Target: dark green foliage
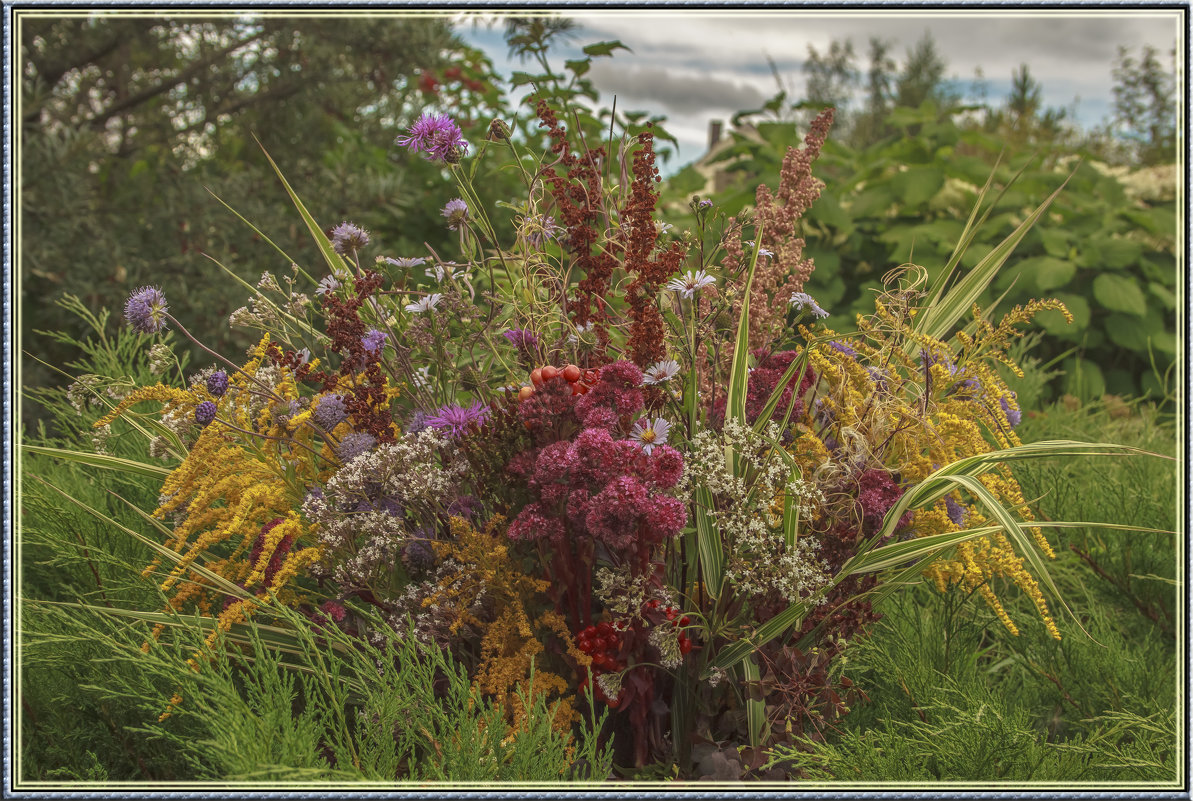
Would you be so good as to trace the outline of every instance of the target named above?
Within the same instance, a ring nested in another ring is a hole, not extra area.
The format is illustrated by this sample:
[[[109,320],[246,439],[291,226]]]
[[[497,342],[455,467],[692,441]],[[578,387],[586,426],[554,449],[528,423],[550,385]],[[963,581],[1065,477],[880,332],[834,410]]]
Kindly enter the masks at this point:
[[[1005,293],[1000,309],[1035,298],[1057,297],[1067,304],[1076,321],[1068,326],[1058,312],[1043,313],[1038,321],[1048,335],[1037,353],[1045,362],[1064,354],[1065,383],[1052,389],[1093,400],[1105,393],[1164,397],[1164,375],[1174,363],[1176,350],[1176,200],[1162,192],[1132,196],[1108,167],[1079,161],[1061,147],[1047,149],[1035,160],[1029,153],[1003,153],[1003,137],[966,123],[957,113],[927,104],[919,108],[895,107],[886,119],[899,133],[864,149],[849,147],[831,135],[814,170],[827,187],[801,223],[807,252],[818,265],[806,288],[844,329],[857,314],[873,311],[873,293],[886,272],[909,261],[924,267],[931,282],[950,258],[980,188],[986,183],[1001,153],[1004,163],[994,172],[996,188],[1009,187],[1004,193],[987,197],[989,216],[960,264],[970,268],[1017,227],[1027,213],[1072,176],[1044,218],[1028,233],[981,302],[984,308]],[[728,215],[752,207],[757,184],[775,185],[785,148],[801,143],[802,132],[788,122],[757,122],[761,143],[735,134],[735,145],[717,158],[733,182],[712,199]],[[680,189],[692,184],[683,171],[675,178]],[[691,193],[677,190],[669,197],[686,203]]]
[[[805,778],[850,781],[1096,782],[1174,782],[1177,778],[1177,646],[1174,630],[1176,561],[1174,536],[1093,528],[1047,533],[1059,555],[1048,567],[1078,621],[1055,609],[1063,640],[1051,640],[1026,599],[1001,592],[1021,634],[1011,636],[980,599],[953,590],[943,595],[926,585],[890,598],[871,637],[855,644],[844,670],[869,697],[843,719],[839,733],[798,753],[783,752],[783,764],[802,770]],[[1039,497],[1039,509],[1050,519],[1105,521],[1169,529],[1175,526],[1174,463],[1145,456],[1028,462],[1016,470],[1028,498]],[[1058,405],[1027,415],[1020,431],[1029,439],[1072,438],[1119,442],[1170,455],[1176,442],[1171,426],[1158,424],[1154,410],[1142,408],[1125,417],[1118,405],[1084,407],[1070,411]]]
[[[252,282],[264,271],[285,272],[289,265],[211,196],[214,192],[306,267],[319,264],[254,137],[278,156],[293,184],[308,188],[313,216],[328,229],[347,217],[369,229],[386,255],[425,255],[424,241],[436,246],[450,241],[437,212],[450,197],[439,197],[440,168],[394,148],[393,140],[426,104],[452,110],[465,98],[472,119],[463,119],[465,137],[476,146],[486,129],[500,95],[485,57],[455,40],[442,17],[183,17],[96,15],[20,19],[22,144],[20,161],[22,335],[27,349],[55,364],[76,356],[65,344],[34,340],[33,329],[80,332],[76,322],[48,302],[65,290],[80,295],[89,308],[119,308],[128,292],[144,284],[167,284],[171,310],[204,341],[227,353],[249,343],[228,329],[227,315],[243,302],[242,289],[222,278],[205,253]],[[54,377],[27,361],[28,383],[48,384]],[[448,64],[462,71],[456,80],[444,77]]]

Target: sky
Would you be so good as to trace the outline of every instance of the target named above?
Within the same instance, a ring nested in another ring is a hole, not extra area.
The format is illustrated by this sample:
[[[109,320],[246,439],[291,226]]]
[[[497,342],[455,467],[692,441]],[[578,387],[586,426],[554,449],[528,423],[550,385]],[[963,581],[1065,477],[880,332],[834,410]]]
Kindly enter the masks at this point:
[[[618,107],[667,115],[665,126],[680,142],[679,154],[663,169],[666,174],[704,154],[711,119],[729,120],[737,110],[757,108],[779,90],[767,58],[773,60],[786,86],[799,98],[804,85],[803,65],[811,47],[824,54],[833,40],[852,40],[857,58],[855,65],[865,75],[870,37],[880,37],[894,44],[889,53],[901,67],[909,48],[929,34],[947,65],[946,75],[955,88],[971,99],[978,68],[982,71],[987,102],[999,106],[1010,92],[1012,70],[1025,63],[1041,86],[1044,107],[1066,108],[1084,128],[1098,125],[1112,114],[1113,63],[1120,45],[1138,55],[1145,44],[1157,48],[1166,67],[1172,63],[1168,53],[1174,48],[1183,67],[1184,30],[1178,10],[1074,8],[1060,10],[994,9],[915,10],[699,9],[662,10],[570,9],[563,13],[579,24],[571,43],[551,58],[554,65],[578,56],[581,47],[598,41],[619,40],[633,52],[619,50],[614,57],[596,59],[589,76],[602,94],[601,104],[608,105],[616,93]],[[460,24],[457,31],[470,43],[485,50],[502,76],[527,67],[508,57],[501,24],[476,24],[474,20]]]

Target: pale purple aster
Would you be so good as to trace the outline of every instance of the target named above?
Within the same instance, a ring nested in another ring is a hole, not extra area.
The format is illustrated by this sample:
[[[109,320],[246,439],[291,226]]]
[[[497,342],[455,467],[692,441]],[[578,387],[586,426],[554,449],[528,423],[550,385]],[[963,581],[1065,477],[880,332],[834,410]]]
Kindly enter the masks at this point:
[[[426,426],[440,430],[449,430],[454,437],[466,433],[472,424],[482,425],[490,412],[487,406],[478,400],[469,407],[465,407],[455,404],[446,405],[437,410],[435,414],[426,419]]]
[[[686,299],[692,299],[695,293],[708,286],[716,283],[716,279],[707,274],[705,270],[701,269],[695,272],[689,271],[682,276],[673,279],[666,284],[667,289],[677,292]]]
[[[341,284],[334,275],[328,275],[321,280],[316,290],[316,294],[320,296],[332,293],[339,288]]]
[[[646,385],[657,385],[669,381],[679,373],[680,366],[676,360],[664,360],[656,363],[643,371],[643,383]]]
[[[223,371],[215,371],[208,376],[206,380],[206,386],[209,393],[217,397],[222,397],[227,391],[229,382],[227,374]]]
[[[346,221],[332,229],[330,238],[335,251],[342,256],[362,249],[369,243],[369,235],[367,231],[354,224]]]
[[[379,353],[385,344],[388,338],[388,334],[377,329],[371,329],[361,338],[361,344],[367,352],[374,354]]]
[[[460,129],[450,116],[424,112],[405,134],[397,137],[394,143],[415,153],[422,152],[427,160],[445,162],[468,150],[468,144],[463,139]]]
[[[467,222],[469,209],[465,201],[460,198],[455,198],[447,202],[441,211],[441,215],[447,220],[447,227],[451,230],[461,230]]]
[[[807,308],[814,317],[823,318],[830,316],[828,312],[821,308],[811,296],[803,292],[797,292],[792,294],[789,304],[795,306],[798,311]]]
[[[331,431],[341,422],[347,418],[347,413],[343,398],[340,394],[328,394],[320,397],[311,417],[324,431]]]
[[[636,421],[630,434],[632,443],[640,448],[649,455],[654,447],[664,444],[667,439],[671,424],[663,418],[657,417],[649,421],[645,418]]]
[[[442,294],[438,293],[434,293],[419,299],[415,302],[406,305],[405,310],[412,313],[420,313],[429,311],[435,308],[442,298]]]
[[[512,344],[520,348],[527,350],[531,350],[537,346],[538,340],[537,336],[528,329],[515,328],[504,331],[501,335]]]
[[[384,257],[384,261],[392,266],[403,269],[407,269],[422,265],[427,260],[423,257],[409,258],[396,258]]]
[[[163,293],[158,287],[145,286],[131,293],[127,300],[124,309],[124,317],[131,327],[141,333],[156,333],[161,331],[165,328],[167,308],[166,300]]]
[[[205,401],[197,405],[194,414],[195,419],[201,426],[205,427],[213,421],[216,417],[217,407],[215,403],[210,401]]]
[[[376,438],[366,432],[350,432],[342,437],[337,449],[337,454],[342,462],[346,463],[370,450],[376,442]]]
[[[434,278],[436,282],[441,283],[446,279],[451,280],[466,273],[462,265],[454,262],[435,263],[432,267],[426,270],[427,277]]]

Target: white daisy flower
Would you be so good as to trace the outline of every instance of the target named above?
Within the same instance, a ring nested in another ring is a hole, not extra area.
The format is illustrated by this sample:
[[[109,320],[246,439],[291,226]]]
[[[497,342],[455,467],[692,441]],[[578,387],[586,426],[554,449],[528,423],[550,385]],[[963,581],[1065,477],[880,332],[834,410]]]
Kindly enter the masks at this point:
[[[671,425],[668,421],[657,417],[649,421],[644,418],[636,421],[631,432],[632,443],[638,446],[648,455],[652,452],[653,448],[666,442]]]
[[[459,263],[451,262],[438,263],[426,271],[426,275],[435,279],[438,283],[442,283],[445,279],[453,279],[463,275],[465,271]]]
[[[814,317],[823,318],[829,316],[829,313],[819,306],[811,296],[802,292],[796,292],[791,297],[789,303],[795,306],[797,310],[802,310],[807,307]]]
[[[392,266],[403,269],[409,269],[421,265],[427,260],[421,257],[413,258],[401,258],[379,257],[378,261],[384,261]]]
[[[424,297],[415,302],[406,305],[404,310],[414,313],[420,313],[428,311],[435,308],[442,298],[442,294],[436,293]]]
[[[643,383],[647,385],[657,385],[668,381],[677,375],[680,369],[678,362],[674,360],[665,360],[654,364],[644,371],[644,376]]]
[[[666,284],[666,288],[679,293],[686,299],[692,299],[694,294],[705,287],[716,283],[716,279],[702,269],[695,272],[689,271],[683,276],[673,279]]]

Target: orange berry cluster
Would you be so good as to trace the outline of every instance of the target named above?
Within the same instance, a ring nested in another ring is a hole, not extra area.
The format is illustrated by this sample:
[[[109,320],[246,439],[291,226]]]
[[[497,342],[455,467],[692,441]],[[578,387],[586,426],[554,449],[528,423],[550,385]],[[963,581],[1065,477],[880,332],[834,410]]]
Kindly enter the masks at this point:
[[[597,370],[584,370],[573,364],[569,364],[562,368],[555,367],[550,365],[535,369],[530,373],[531,385],[522,386],[518,395],[519,401],[524,401],[533,395],[535,390],[557,377],[561,377],[572,386],[572,395],[581,395],[587,393],[592,384],[596,382],[599,374]]]

